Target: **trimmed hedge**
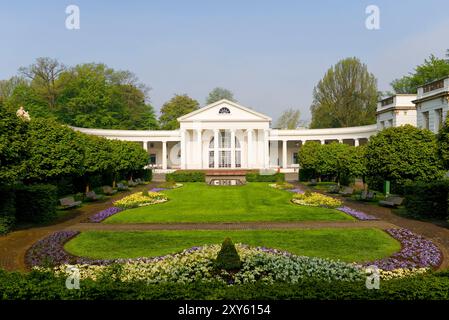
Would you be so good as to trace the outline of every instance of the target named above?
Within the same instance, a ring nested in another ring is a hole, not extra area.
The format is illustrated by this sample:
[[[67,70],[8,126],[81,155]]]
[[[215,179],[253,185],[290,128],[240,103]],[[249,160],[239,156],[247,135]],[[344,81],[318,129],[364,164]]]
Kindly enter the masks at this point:
[[[448,202],[449,192],[449,180],[442,180],[428,183],[422,182],[418,182],[411,184],[404,185],[405,199],[405,205],[407,213],[411,216],[416,217],[447,219],[449,206]]]
[[[16,218],[18,222],[26,222],[41,223],[50,221],[56,217],[57,195],[57,186],[46,184],[36,184],[34,185],[24,185],[16,187]]]
[[[246,174],[246,181],[249,182],[281,182],[285,181],[285,174],[283,173],[277,173],[270,175],[262,175],[258,173],[251,172]]]
[[[444,272],[387,281],[381,281],[379,290],[367,290],[364,282],[319,282],[306,279],[300,281],[296,284],[278,283],[271,284],[261,283],[228,286],[220,283],[160,284],[149,284],[144,281],[140,282],[125,283],[106,277],[96,282],[89,280],[82,280],[80,284],[81,290],[67,290],[65,284],[65,277],[57,278],[52,273],[44,273],[32,272],[25,274],[0,270],[0,299],[9,300],[29,300],[34,299],[57,300],[81,299],[98,300],[127,300],[131,299],[164,300],[179,300],[183,299],[196,300],[201,299],[210,300],[214,299],[225,300],[268,300],[291,299],[314,300],[449,300],[449,272]]]
[[[183,182],[205,182],[205,173],[201,171],[176,170],[178,171],[176,171],[172,173],[166,174],[166,181]]]
[[[5,234],[9,232],[13,226],[15,222],[15,195],[14,191],[10,188],[5,187],[1,187],[0,190],[0,235]]]

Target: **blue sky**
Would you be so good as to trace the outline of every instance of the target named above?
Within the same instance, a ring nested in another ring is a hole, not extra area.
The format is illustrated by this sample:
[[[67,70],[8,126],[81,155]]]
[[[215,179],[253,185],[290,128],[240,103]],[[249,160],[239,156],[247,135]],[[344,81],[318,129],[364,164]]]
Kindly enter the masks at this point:
[[[19,67],[31,64],[39,56],[51,56],[68,65],[89,62],[103,62],[116,69],[127,69],[135,73],[141,81],[151,87],[151,102],[157,110],[176,93],[187,93],[203,105],[208,92],[218,85],[232,90],[238,101],[276,119],[283,110],[291,107],[300,109],[305,120],[309,119],[313,88],[329,67],[343,57],[358,56],[377,78],[380,90],[388,90],[390,81],[405,74],[433,53],[441,57],[449,46],[449,19],[446,0],[345,1],[266,1],[258,0],[236,1],[232,0],[222,1],[205,0],[163,1],[8,1],[0,0],[0,80],[16,74]],[[77,4],[81,12],[81,30],[65,29],[66,5]],[[373,31],[365,29],[365,8],[372,3],[380,8],[380,30]]]

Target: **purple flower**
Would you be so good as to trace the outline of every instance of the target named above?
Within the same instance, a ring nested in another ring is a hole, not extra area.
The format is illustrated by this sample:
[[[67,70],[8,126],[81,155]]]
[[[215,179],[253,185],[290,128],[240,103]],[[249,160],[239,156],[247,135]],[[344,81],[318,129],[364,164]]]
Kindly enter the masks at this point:
[[[413,233],[409,230],[405,229],[387,229],[386,231],[394,238],[400,242],[402,246],[401,250],[389,257],[365,264],[366,266],[371,265],[375,265],[382,269],[390,271],[394,269],[401,268],[411,269],[412,268],[435,268],[439,266],[442,260],[442,254],[436,245],[431,241],[426,239],[422,236]]]
[[[359,220],[378,220],[378,218],[367,214],[363,212],[350,208],[346,206],[342,206],[344,207],[340,207],[336,209],[352,216]]]
[[[89,222],[98,223],[115,214],[123,210],[123,209],[116,207],[111,207],[101,211],[94,215],[90,217],[89,218]]]

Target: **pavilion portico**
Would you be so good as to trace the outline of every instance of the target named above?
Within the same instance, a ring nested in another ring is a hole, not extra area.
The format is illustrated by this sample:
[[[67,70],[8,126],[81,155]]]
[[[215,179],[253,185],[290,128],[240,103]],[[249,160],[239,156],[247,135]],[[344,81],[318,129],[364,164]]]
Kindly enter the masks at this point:
[[[354,145],[358,145],[367,141],[369,137],[377,132],[377,125],[346,128],[321,129],[279,130],[270,128],[271,118],[236,103],[225,100],[221,100],[179,118],[180,128],[176,130],[114,130],[75,128],[80,131],[90,134],[102,136],[107,138],[139,142],[149,155],[149,166],[165,171],[176,169],[257,169],[280,168],[284,171],[293,171],[298,168],[297,159],[297,153],[300,147],[307,141],[317,141],[323,144],[334,141]]]

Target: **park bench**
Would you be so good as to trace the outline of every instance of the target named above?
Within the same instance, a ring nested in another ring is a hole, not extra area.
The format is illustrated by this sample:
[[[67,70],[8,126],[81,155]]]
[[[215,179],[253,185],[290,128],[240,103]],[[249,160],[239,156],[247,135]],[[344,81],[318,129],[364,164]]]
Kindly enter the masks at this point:
[[[103,199],[105,197],[102,195],[98,195],[94,192],[96,191],[91,191],[86,193],[86,198],[89,200],[94,201]]]
[[[104,194],[108,195],[112,195],[118,192],[116,191],[118,190],[114,190],[111,186],[103,186],[102,189]]]
[[[390,207],[394,207],[402,205],[404,198],[395,196],[392,196],[385,199],[386,200],[379,201],[379,205]]]
[[[350,187],[344,187],[339,193],[340,195],[347,196],[352,195],[354,191],[354,189]]]
[[[117,186],[118,190],[123,191],[129,190],[129,187],[125,185],[122,183],[118,183]]]
[[[83,202],[79,201],[75,201],[74,197],[67,197],[59,199],[61,207],[64,209],[67,209],[79,206]]]
[[[134,182],[131,178],[128,182],[128,186],[130,187],[134,187],[138,185],[138,183]]]
[[[337,185],[333,185],[329,187],[328,192],[331,193],[339,193],[340,187]]]
[[[359,196],[358,200],[367,201],[369,201],[374,200],[375,196],[376,195],[374,191],[369,191],[363,190]]]

